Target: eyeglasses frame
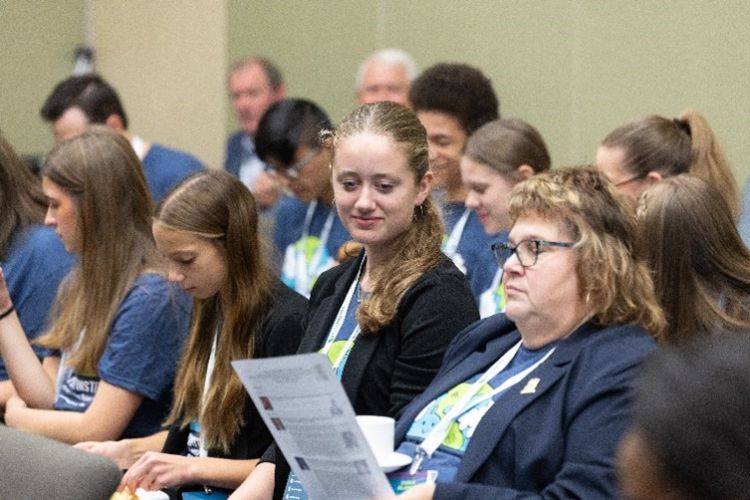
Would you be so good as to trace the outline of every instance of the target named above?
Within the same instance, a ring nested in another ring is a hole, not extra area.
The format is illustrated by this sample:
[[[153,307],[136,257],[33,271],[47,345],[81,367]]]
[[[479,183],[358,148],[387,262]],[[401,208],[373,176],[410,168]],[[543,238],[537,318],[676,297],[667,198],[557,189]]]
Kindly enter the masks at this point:
[[[292,179],[299,179],[302,170],[322,151],[319,147],[312,150],[304,157],[288,166],[280,168],[267,164],[265,170],[272,174],[282,175]]]
[[[537,239],[525,239],[514,245],[507,242],[499,242],[491,245],[492,252],[499,267],[502,268],[510,257],[515,253],[520,265],[524,268],[530,268],[537,264],[540,248],[543,247],[559,247],[570,248],[575,246],[577,242],[566,242]],[[533,242],[535,246],[533,251],[534,259],[531,264],[525,265],[522,261],[517,252],[517,247],[527,242]],[[511,252],[506,256],[501,256],[500,251]]]

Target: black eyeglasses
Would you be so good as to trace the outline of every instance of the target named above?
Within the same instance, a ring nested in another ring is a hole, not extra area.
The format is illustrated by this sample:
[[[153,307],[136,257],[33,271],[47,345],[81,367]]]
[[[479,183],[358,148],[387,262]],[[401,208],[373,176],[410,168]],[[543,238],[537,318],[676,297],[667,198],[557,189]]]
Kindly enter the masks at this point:
[[[556,247],[573,247],[576,242],[567,242],[551,241],[534,239],[520,241],[516,246],[509,243],[498,243],[492,244],[491,248],[498,266],[502,268],[507,260],[515,253],[522,267],[526,268],[534,266],[537,262],[538,256],[541,248],[553,246]]]
[[[284,168],[277,168],[267,163],[265,167],[266,172],[283,175],[289,178],[294,179],[299,178],[301,171],[305,167],[320,153],[320,149],[314,149],[308,153],[305,157],[294,163]]]
[[[618,182],[613,182],[614,187],[620,187],[628,184],[642,179],[646,176],[642,174],[639,174],[635,176]]]

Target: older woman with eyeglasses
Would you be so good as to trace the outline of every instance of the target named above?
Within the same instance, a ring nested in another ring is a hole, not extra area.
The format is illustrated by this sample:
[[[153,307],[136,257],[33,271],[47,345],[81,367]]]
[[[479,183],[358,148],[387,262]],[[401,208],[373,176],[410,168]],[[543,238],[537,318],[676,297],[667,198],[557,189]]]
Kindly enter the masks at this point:
[[[407,485],[437,476],[435,484],[424,483],[407,490],[400,499],[556,498],[612,498],[616,496],[613,459],[616,446],[627,425],[631,412],[630,389],[637,367],[655,347],[651,335],[658,335],[664,326],[664,316],[656,300],[653,283],[645,265],[633,257],[635,216],[605,177],[591,167],[559,169],[535,176],[513,188],[509,200],[511,227],[507,243],[496,244],[493,250],[502,269],[507,297],[506,312],[480,321],[458,334],[447,352],[440,371],[426,391],[406,407],[396,429],[397,450],[414,457],[410,468],[395,473],[391,479]]]

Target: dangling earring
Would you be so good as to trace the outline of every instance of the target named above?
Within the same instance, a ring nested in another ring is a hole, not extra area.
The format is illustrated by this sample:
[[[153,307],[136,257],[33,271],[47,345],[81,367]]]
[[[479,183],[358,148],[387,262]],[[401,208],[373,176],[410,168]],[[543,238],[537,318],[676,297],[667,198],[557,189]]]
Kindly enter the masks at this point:
[[[423,217],[424,213],[424,208],[422,204],[420,204],[415,206],[415,209],[413,215],[413,220],[417,220],[422,217]]]

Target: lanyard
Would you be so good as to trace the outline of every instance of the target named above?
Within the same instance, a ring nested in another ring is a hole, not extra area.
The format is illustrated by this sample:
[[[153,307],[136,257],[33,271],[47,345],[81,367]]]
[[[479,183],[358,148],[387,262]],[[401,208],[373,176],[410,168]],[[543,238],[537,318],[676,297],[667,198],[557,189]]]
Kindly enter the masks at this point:
[[[333,224],[334,214],[334,210],[330,209],[329,213],[324,223],[319,239],[319,245],[315,252],[309,266],[305,261],[305,253],[304,248],[297,250],[295,258],[295,290],[300,293],[309,297],[310,291],[310,284],[314,275],[318,274],[320,263],[329,239]],[[313,200],[308,206],[303,226],[301,241],[306,245],[306,240],[309,236],[313,216],[318,204],[318,200]]]
[[[217,327],[214,337],[211,351],[207,366],[204,382],[202,403],[204,403],[210,388],[213,371],[215,366],[217,346],[219,332]],[[205,440],[204,431],[202,427],[199,436],[199,456],[204,457],[208,456],[208,451],[205,445]]]
[[[416,446],[416,455],[410,471],[411,475],[416,473],[425,457],[431,457],[446,437],[452,424],[465,412],[485,402],[519,382],[540,365],[554,352],[555,347],[551,348],[541,359],[526,369],[504,381],[501,385],[490,392],[479,397],[474,401],[470,400],[493,378],[506,369],[515,356],[523,341],[519,341],[499,359],[476,381],[469,388],[463,396],[427,435],[423,441]]]
[[[500,289],[500,284],[503,274],[502,268],[499,268],[496,272],[489,288],[482,293],[480,297],[480,317],[484,318],[503,311],[499,307],[499,303],[501,294]]]
[[[361,272],[365,262],[365,258],[363,257],[356,275],[338,312],[321,352],[326,355],[334,343],[342,327],[344,322],[356,289],[359,284]],[[339,367],[348,356],[348,354],[361,331],[359,324],[357,325],[352,333],[347,340],[345,345],[336,360],[332,364],[335,372]]]
[[[456,253],[468,219],[470,214],[470,209],[466,208],[451,231],[449,236],[444,246],[444,251],[447,256],[452,257]]]

